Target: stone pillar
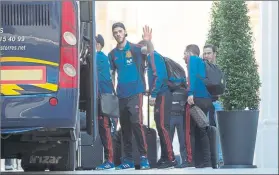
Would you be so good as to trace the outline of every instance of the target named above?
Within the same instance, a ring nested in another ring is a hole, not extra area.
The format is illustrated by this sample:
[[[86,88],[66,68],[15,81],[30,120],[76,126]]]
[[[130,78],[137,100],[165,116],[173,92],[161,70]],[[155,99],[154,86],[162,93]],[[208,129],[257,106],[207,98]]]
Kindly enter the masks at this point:
[[[263,168],[278,168],[278,1],[262,1],[260,6],[261,14],[261,64],[262,62],[260,75],[262,84],[261,89],[261,93],[260,116],[258,130],[257,141],[255,153],[255,163],[258,167]]]

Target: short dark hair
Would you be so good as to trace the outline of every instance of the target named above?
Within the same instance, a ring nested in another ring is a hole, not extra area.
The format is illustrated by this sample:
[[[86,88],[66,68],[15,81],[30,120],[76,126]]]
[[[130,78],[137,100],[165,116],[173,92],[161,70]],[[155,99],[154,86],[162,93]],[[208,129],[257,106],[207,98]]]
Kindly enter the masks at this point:
[[[216,54],[217,50],[216,46],[215,46],[211,44],[206,44],[203,48],[203,49],[210,48],[211,48],[214,54],[215,52]]]
[[[190,52],[197,56],[201,55],[200,54],[200,50],[198,46],[194,44],[191,44],[186,47],[186,52]]]

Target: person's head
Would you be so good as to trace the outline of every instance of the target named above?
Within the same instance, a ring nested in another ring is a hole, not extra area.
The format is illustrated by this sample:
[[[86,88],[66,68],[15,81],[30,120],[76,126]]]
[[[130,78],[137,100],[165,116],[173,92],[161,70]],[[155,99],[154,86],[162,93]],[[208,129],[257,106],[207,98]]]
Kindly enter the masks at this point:
[[[215,62],[216,56],[216,47],[214,45],[208,44],[204,46],[203,49],[203,59],[205,59],[209,61],[210,62]]]
[[[97,51],[101,51],[104,46],[104,37],[103,39],[102,35],[98,34],[95,38],[96,44],[96,49]]]
[[[112,30],[113,36],[117,42],[118,44],[122,44],[125,40],[127,36],[126,28],[125,27],[123,23],[119,22],[115,23],[112,26]]]
[[[184,52],[184,59],[187,64],[188,57],[189,58],[191,56],[199,56],[200,54],[200,50],[198,46],[194,44],[189,44],[191,45],[186,46],[186,48]]]

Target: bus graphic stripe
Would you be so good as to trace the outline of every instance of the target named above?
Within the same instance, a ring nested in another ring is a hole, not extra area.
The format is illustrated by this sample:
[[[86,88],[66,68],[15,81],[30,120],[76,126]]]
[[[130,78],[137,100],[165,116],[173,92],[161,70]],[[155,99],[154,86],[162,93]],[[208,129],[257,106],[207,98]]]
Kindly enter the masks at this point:
[[[0,93],[4,95],[21,95],[19,91],[18,93],[18,90],[23,90],[22,88],[15,84],[4,84],[0,86]]]
[[[3,62],[25,62],[34,63],[48,65],[58,67],[59,65],[59,64],[54,62],[42,60],[33,58],[19,57],[0,57],[0,63]]]
[[[45,83],[47,84],[32,84],[32,85],[40,88],[45,89],[52,91],[57,91],[58,89],[58,85],[49,83]]]
[[[31,95],[29,94],[24,94],[29,91],[28,90],[29,88],[24,85],[10,84],[4,84],[0,86],[0,94],[4,95],[5,96],[12,96],[27,95]],[[56,92],[58,90],[58,86],[57,84],[47,83],[45,84],[26,84],[28,87],[28,85],[34,87],[40,88],[49,91]],[[40,91],[39,93],[41,93]]]

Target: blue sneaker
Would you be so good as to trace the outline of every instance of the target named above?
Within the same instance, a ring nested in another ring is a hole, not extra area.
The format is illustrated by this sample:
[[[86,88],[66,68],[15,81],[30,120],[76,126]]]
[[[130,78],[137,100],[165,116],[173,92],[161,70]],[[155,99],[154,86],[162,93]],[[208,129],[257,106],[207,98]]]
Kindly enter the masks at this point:
[[[114,167],[115,169],[115,167],[114,163],[107,161],[104,162],[104,163],[98,166],[97,166],[95,170],[112,170]]]
[[[141,170],[150,169],[150,165],[148,160],[147,157],[143,156],[141,156],[140,159],[141,160],[140,163],[140,168]]]
[[[118,166],[114,168],[117,170],[124,170],[131,169],[135,169],[135,166],[133,161],[129,160],[124,158],[122,161],[122,162],[123,163]]]

